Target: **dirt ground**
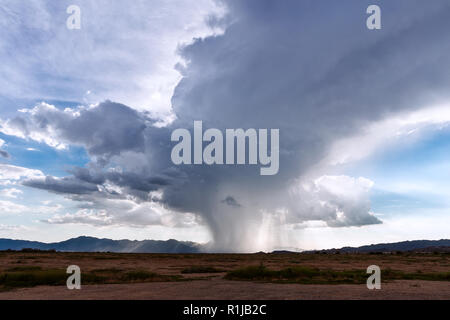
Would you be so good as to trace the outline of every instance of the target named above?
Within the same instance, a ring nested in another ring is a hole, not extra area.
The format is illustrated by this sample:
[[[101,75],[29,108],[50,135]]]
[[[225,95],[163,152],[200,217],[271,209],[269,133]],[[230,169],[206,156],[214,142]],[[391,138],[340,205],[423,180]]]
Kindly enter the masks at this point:
[[[422,300],[431,299],[437,299],[450,300],[450,282],[422,281],[398,281],[382,285],[381,290],[368,290],[365,285],[314,285],[282,284],[230,281],[219,279],[211,279],[186,282],[165,282],[124,284],[90,285],[82,286],[81,290],[71,291],[64,287],[41,286],[33,288],[18,289],[13,291],[0,293],[0,299],[51,300],[69,300],[112,299],[139,300],[146,299],[169,300],[201,300],[205,299],[220,300],[288,300],[353,299],[367,299],[371,300],[380,299],[418,299]]]
[[[450,258],[448,254],[411,254],[389,255],[349,254],[332,255],[316,254],[161,254],[71,253],[46,253],[0,252],[0,273],[11,268],[32,266],[47,269],[64,269],[71,265],[79,265],[82,272],[98,269],[113,268],[123,270],[146,270],[165,275],[177,275],[182,277],[183,281],[112,284],[101,284],[83,285],[81,290],[69,290],[64,286],[40,286],[29,288],[19,288],[0,292],[0,299],[162,299],[222,299],[229,300],[252,299],[283,299],[293,300],[316,299],[441,299],[450,300],[450,281],[401,280],[382,282],[382,290],[368,290],[365,284],[314,285],[273,283],[249,281],[231,281],[223,278],[227,271],[242,267],[263,264],[269,268],[276,270],[288,267],[305,266],[323,269],[344,270],[366,269],[370,265],[379,265],[382,271],[387,268],[407,272],[418,272],[429,273],[450,271]],[[202,266],[218,268],[224,272],[183,274],[184,269]]]

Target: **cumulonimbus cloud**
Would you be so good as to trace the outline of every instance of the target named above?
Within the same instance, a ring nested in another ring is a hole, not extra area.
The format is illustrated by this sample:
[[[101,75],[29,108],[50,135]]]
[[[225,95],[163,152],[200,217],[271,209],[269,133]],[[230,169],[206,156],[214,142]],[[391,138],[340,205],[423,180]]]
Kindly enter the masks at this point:
[[[373,182],[366,179],[327,174],[325,167],[317,168],[338,140],[356,135],[368,125],[392,115],[417,110],[437,101],[444,101],[449,98],[450,75],[443,66],[449,67],[450,34],[440,31],[450,29],[448,1],[438,1],[425,5],[418,1],[383,1],[384,8],[402,13],[404,18],[375,33],[368,32],[361,20],[369,1],[343,1],[324,4],[301,1],[224,1],[230,11],[223,21],[228,27],[223,35],[199,39],[181,49],[180,53],[188,63],[177,67],[183,76],[173,95],[172,104],[177,120],[164,127],[157,127],[150,115],[110,101],[94,106],[62,110],[47,104],[41,104],[10,120],[2,121],[0,132],[33,139],[58,147],[73,144],[85,147],[93,161],[85,168],[74,168],[66,178],[42,177],[25,181],[26,185],[64,194],[79,202],[88,199],[119,199],[141,203],[156,203],[173,212],[197,214],[211,230],[216,250],[255,250],[253,238],[267,212],[283,212],[283,223],[295,224],[313,220],[323,221],[330,227],[357,226],[381,223],[370,210],[369,192]],[[280,170],[276,176],[260,176],[257,169],[251,166],[174,166],[170,160],[170,133],[178,127],[191,129],[194,120],[202,120],[204,127],[223,129],[230,128],[280,128]],[[52,222],[76,221],[100,223],[110,223],[109,216],[100,218],[85,211],[73,217],[60,217]]]

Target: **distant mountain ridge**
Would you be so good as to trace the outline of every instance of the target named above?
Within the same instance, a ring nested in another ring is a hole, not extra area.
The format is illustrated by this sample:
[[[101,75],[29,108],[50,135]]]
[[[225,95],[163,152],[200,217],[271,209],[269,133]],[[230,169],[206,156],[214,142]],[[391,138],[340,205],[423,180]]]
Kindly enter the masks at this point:
[[[440,240],[424,240],[406,241],[394,243],[386,243],[369,245],[363,246],[356,248],[349,247],[345,247],[340,250],[344,251],[351,251],[356,249],[360,252],[393,251],[411,251],[429,248],[432,247],[450,247],[450,239],[442,239]]]
[[[196,253],[205,252],[205,246],[197,243],[184,241],[170,240],[165,241],[153,240],[121,240],[101,239],[93,237],[82,236],[61,242],[47,243],[33,241],[4,239],[0,239],[0,250],[17,250],[28,249],[51,250],[70,252],[106,252],[129,253]],[[441,240],[424,240],[406,241],[394,243],[386,243],[367,245],[359,247],[345,247],[338,249],[334,249],[303,251],[304,253],[313,252],[319,252],[332,253],[338,251],[344,253],[392,252],[397,251],[443,251],[450,252],[450,239],[443,239]],[[289,251],[279,250],[272,253],[292,253]]]
[[[357,247],[345,247],[338,249],[316,250],[314,251],[327,252],[333,252],[338,251],[344,253],[357,253],[380,252],[392,252],[399,251],[403,252],[408,251],[428,251],[432,250],[439,251],[450,251],[450,239],[442,239],[440,240],[419,240],[407,241],[392,243],[385,243],[368,245]]]
[[[166,241],[150,240],[135,241],[129,240],[121,240],[101,239],[92,237],[80,236],[82,237],[73,238],[65,241],[52,243],[47,243],[32,241],[4,239],[0,239],[0,250],[21,250],[26,248],[44,250],[51,250],[73,252],[100,252],[155,253],[196,253],[200,252],[200,245],[192,242],[184,242],[171,239]]]

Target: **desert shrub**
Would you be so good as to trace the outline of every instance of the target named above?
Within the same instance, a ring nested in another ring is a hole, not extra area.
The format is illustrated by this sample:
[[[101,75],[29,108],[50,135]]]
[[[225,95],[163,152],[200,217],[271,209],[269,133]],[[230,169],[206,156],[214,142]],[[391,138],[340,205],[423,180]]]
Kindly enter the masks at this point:
[[[397,277],[397,279],[410,280],[415,280],[436,281],[450,281],[450,272],[444,272],[426,273],[420,272],[412,273],[408,273],[398,272]]]
[[[230,271],[226,274],[225,278],[235,280],[261,280],[270,279],[274,277],[274,271],[268,270],[262,263],[258,266],[250,266]]]
[[[268,269],[262,265],[258,266],[251,266],[231,271],[226,274],[225,279],[234,280],[242,280],[265,281],[287,283],[318,284],[364,284],[369,276],[365,270],[320,270],[316,268],[302,267],[291,267],[276,271]],[[417,280],[440,281],[450,281],[450,272],[443,272],[425,273],[421,272],[407,273],[400,271],[396,271],[388,268],[383,270],[381,276],[383,281],[398,280]]]
[[[158,277],[158,274],[151,272],[143,270],[133,270],[135,271],[130,271],[123,274],[121,279],[125,281],[139,281],[151,279]]]
[[[192,266],[182,270],[181,273],[185,274],[204,273],[218,273],[223,272],[223,270],[215,268],[216,267],[200,266]]]
[[[367,276],[364,270],[351,270],[345,271],[323,270],[319,269],[299,266],[300,267],[291,267],[276,271],[267,269],[267,268],[261,265],[259,266],[252,266],[239,269],[228,272],[225,278],[232,280],[252,280],[280,282],[310,284],[341,283],[365,283]]]
[[[5,272],[0,274],[0,285],[6,287],[31,287],[41,285],[60,285],[65,284],[67,277],[68,276],[64,270],[35,270],[33,271],[23,271]]]
[[[17,267],[13,267],[5,270],[5,272],[20,272],[33,271],[37,271],[42,270],[42,268],[38,266],[21,266]]]
[[[40,267],[32,266],[20,266],[8,269],[0,273],[0,290],[9,290],[22,287],[32,287],[42,285],[56,286],[59,285],[65,285],[70,274],[67,274],[65,269],[55,269],[45,270]],[[120,283],[140,282],[159,281],[180,281],[184,280],[182,276],[168,275],[161,275],[156,273],[143,270],[133,270],[125,272],[125,270],[113,268],[107,268],[103,269],[97,269],[87,272],[82,272],[81,277],[81,282],[86,285],[93,284]]]

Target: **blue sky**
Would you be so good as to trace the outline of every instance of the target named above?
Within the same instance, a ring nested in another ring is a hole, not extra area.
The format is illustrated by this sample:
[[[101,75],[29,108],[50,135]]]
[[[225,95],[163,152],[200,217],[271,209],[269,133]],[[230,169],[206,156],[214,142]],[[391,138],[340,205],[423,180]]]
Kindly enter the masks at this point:
[[[389,214],[400,214],[412,213],[429,208],[447,208],[449,203],[446,195],[448,191],[450,146],[450,130],[447,128],[425,134],[420,140],[409,144],[396,146],[395,150],[389,150],[380,153],[350,169],[348,173],[352,175],[363,176],[370,176],[376,183],[372,197],[373,210]],[[400,183],[409,185],[409,190],[405,190],[405,186],[397,185]]]
[[[47,241],[58,241],[81,235],[113,238],[186,240],[215,243],[217,250],[269,250],[277,248],[311,249],[405,240],[449,238],[450,206],[450,97],[448,93],[450,60],[445,53],[450,46],[446,15],[450,9],[444,0],[425,6],[418,1],[414,7],[406,1],[379,1],[385,18],[382,30],[368,31],[365,25],[367,1],[346,1],[328,5],[289,0],[283,5],[270,1],[181,1],[176,2],[156,1],[150,5],[144,1],[80,1],[82,27],[79,31],[66,29],[68,1],[6,1],[0,5],[0,149],[5,156],[0,156],[0,237]],[[172,128],[191,125],[194,119],[219,128],[279,128],[281,133],[280,175],[263,180],[248,168],[238,169],[213,167],[175,168],[166,156]],[[223,200],[231,197],[238,206],[226,207]]]

